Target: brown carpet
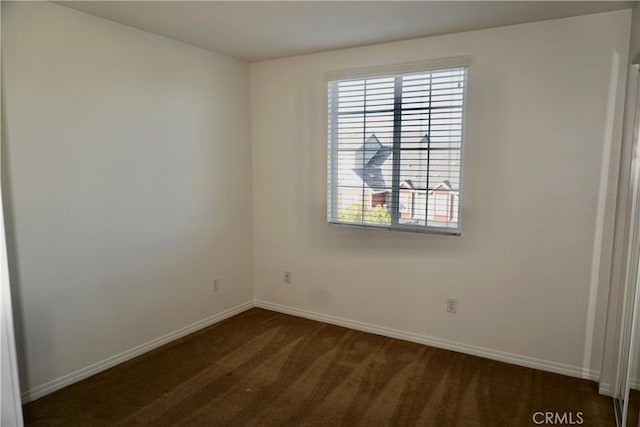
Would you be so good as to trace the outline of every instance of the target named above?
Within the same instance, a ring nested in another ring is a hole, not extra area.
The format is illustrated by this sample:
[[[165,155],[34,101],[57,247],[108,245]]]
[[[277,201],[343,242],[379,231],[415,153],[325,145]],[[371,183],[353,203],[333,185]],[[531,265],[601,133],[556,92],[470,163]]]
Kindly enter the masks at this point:
[[[26,426],[378,426],[533,426],[532,416],[537,411],[574,412],[583,412],[584,426],[615,426],[611,398],[598,395],[595,383],[375,335],[260,309],[252,309],[28,404],[24,408]]]
[[[629,404],[628,417],[626,425],[630,427],[639,427],[640,405],[640,391],[631,389],[630,391]]]

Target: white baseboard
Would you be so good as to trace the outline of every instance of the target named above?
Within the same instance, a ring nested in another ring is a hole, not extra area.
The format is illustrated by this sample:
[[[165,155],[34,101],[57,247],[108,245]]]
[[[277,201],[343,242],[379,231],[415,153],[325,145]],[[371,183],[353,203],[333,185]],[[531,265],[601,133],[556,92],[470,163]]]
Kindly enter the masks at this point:
[[[607,395],[615,398],[615,394],[611,388],[611,384],[601,383],[599,385],[599,389],[598,389],[600,394]],[[640,391],[640,378],[632,378],[630,384],[630,388],[637,391]]]
[[[76,371],[26,391],[21,394],[22,402],[24,404],[44,396],[55,391],[124,362],[172,341],[216,323],[254,307],[254,301],[251,300],[206,318],[147,342]]]
[[[458,352],[522,366],[579,378],[597,381],[599,377],[599,372],[586,370],[580,367],[562,364],[544,360],[485,348],[376,325],[282,305],[256,299],[244,303],[142,344],[81,369],[26,391],[21,394],[23,404],[27,403],[74,383],[124,362],[172,341],[199,330],[254,307],[258,307],[274,311],[345,327],[361,331],[404,340],[439,348]],[[609,394],[608,386],[600,384],[600,393]],[[636,380],[631,387],[640,385]]]
[[[599,385],[598,390],[599,394],[606,395],[612,397],[612,398],[615,397],[611,390],[611,385],[606,383],[599,383]]]
[[[343,318],[295,308],[256,299],[255,306],[266,309],[305,318],[319,321],[388,337],[400,339],[439,348],[458,352],[522,366],[579,378],[597,381],[599,377],[599,372],[583,369],[583,368],[515,354],[480,347],[428,336],[347,319]]]

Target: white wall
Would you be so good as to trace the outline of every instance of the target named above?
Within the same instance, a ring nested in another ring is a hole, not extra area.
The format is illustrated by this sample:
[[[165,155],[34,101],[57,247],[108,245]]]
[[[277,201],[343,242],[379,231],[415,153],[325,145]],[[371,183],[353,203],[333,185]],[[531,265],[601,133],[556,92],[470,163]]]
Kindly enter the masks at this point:
[[[613,231],[596,232],[601,175],[605,174],[604,199],[613,197],[605,191],[609,172],[603,159],[608,149],[619,150],[619,139],[607,148],[605,139],[611,81],[618,82],[613,94],[623,92],[625,69],[612,76],[612,62],[617,51],[619,62],[626,65],[629,39],[630,10],[399,42],[257,63],[251,66],[254,239],[254,273],[257,298],[285,310],[294,309],[413,333],[418,340],[442,343],[512,361],[575,375],[596,376],[600,361],[585,362],[588,319],[594,320],[592,274],[598,286],[599,272],[592,272],[593,247]],[[340,228],[326,225],[326,86],[323,73],[330,70],[466,55],[474,57],[469,73],[464,173],[463,230],[461,237]],[[445,313],[445,299],[458,297],[458,314]],[[292,271],[292,286],[282,283],[282,270]],[[619,107],[623,99],[612,100]]]
[[[632,11],[632,22],[631,26],[630,47],[630,58],[631,62],[636,63],[640,62],[640,6],[635,2]]]
[[[13,250],[12,285],[16,293],[23,390],[46,390],[50,382],[203,319],[253,299],[249,69],[246,63],[49,3],[2,3],[2,56],[5,93],[3,101],[8,174],[7,193]],[[220,277],[220,292],[212,292],[212,276]]]

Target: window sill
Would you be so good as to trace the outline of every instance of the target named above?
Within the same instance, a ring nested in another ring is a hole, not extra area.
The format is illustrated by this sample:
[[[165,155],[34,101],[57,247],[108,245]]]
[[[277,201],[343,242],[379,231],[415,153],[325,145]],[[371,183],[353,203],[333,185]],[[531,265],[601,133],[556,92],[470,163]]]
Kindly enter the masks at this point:
[[[351,223],[328,221],[329,225],[348,228],[361,229],[367,229],[382,230],[395,231],[410,232],[426,234],[434,234],[454,236],[461,236],[461,229],[454,229],[450,230],[439,228],[430,227],[418,228],[407,226],[395,225],[397,226],[383,225],[366,225],[355,223]]]

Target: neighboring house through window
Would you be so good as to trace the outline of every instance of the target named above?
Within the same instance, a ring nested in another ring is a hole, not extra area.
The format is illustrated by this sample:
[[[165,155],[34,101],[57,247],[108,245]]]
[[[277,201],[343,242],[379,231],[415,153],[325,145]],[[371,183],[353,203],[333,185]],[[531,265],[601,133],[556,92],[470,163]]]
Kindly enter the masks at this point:
[[[328,219],[329,223],[456,234],[461,230],[460,210],[464,113],[468,57],[463,57],[371,69],[342,71],[328,74],[328,160]]]

